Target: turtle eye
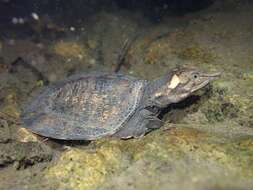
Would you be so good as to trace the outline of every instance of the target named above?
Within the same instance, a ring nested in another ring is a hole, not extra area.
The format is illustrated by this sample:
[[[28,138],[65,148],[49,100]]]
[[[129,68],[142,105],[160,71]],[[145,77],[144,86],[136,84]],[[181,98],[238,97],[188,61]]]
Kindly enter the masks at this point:
[[[200,78],[199,77],[199,75],[195,73],[194,75],[193,73],[193,78],[196,79]]]

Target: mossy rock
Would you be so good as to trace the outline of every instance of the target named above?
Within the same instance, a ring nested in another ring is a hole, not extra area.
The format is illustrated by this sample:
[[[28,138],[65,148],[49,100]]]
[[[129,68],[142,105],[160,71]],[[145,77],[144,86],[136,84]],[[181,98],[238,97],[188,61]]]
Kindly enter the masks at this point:
[[[208,96],[208,99],[203,100],[203,104],[200,109],[205,115],[209,122],[219,122],[223,121],[227,119],[236,119],[241,118],[242,115],[247,114],[250,108],[249,106],[250,104],[249,100],[247,97],[241,96],[223,87],[215,86],[213,86],[213,88]]]
[[[251,137],[229,140],[222,136],[215,134],[211,134],[190,128],[174,127],[167,130],[157,130],[146,136],[141,139],[135,139],[126,141],[105,139],[92,143],[85,148],[71,148],[63,153],[45,172],[45,181],[57,183],[58,189],[112,189],[127,188],[129,184],[134,187],[140,187],[137,189],[152,189],[159,184],[162,186],[174,186],[181,187],[179,181],[183,180],[196,188],[191,178],[200,178],[202,182],[216,181],[218,185],[224,185],[224,181],[230,180],[230,184],[241,183],[242,178],[248,179],[253,176],[251,163],[252,161],[252,141]],[[224,172],[230,174],[222,177]],[[241,176],[235,180],[235,175]],[[200,176],[208,176],[203,178]],[[173,178],[174,180],[167,180]]]
[[[49,162],[52,158],[52,152],[50,148],[42,144],[31,142],[24,143],[13,141],[12,141],[8,143],[0,143],[0,167],[4,167],[9,165],[11,164],[15,164],[15,167],[18,169],[22,168],[26,168],[40,162]]]
[[[210,50],[204,48],[197,44],[193,44],[193,45],[181,50],[181,51],[176,52],[179,58],[189,60],[197,61],[199,63],[210,63],[216,60],[218,57],[215,53]]]
[[[52,49],[54,53],[65,58],[76,58],[81,60],[83,59],[87,59],[88,56],[89,58],[89,48],[82,44],[80,44],[74,41],[59,41],[54,44],[53,43]]]

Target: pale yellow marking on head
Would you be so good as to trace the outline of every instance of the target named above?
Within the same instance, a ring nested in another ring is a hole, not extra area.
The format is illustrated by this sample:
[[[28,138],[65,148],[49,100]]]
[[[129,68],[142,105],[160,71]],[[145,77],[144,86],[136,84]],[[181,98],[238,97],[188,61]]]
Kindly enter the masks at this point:
[[[180,82],[180,81],[179,77],[175,74],[175,76],[174,74],[171,80],[169,86],[168,84],[168,88],[173,89],[177,87]]]
[[[155,97],[159,97],[162,96],[162,92],[157,92],[156,94],[155,92]]]

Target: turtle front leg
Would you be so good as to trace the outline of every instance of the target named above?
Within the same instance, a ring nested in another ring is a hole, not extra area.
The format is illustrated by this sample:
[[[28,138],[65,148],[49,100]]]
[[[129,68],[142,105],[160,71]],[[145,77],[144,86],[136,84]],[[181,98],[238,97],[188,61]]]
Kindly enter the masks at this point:
[[[143,136],[150,131],[154,129],[160,128],[162,126],[163,122],[159,119],[151,112],[149,110],[143,109],[135,114],[125,125],[125,126],[113,135],[115,137],[124,139],[135,138],[139,138]]]
[[[153,130],[151,129],[156,129],[160,128],[163,124],[164,122],[155,116],[151,116],[147,117],[147,119],[149,122],[146,127],[148,127],[146,128]]]

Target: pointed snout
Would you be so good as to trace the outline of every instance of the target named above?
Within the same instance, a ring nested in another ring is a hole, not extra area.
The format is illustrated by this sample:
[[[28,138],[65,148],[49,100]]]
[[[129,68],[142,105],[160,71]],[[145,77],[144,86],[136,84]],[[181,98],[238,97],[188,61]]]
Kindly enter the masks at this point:
[[[218,78],[222,75],[222,72],[215,72],[217,73],[205,74],[200,75],[203,77],[207,77],[209,80],[210,81],[214,80]]]
[[[202,88],[209,84],[210,82],[216,79],[221,76],[222,73],[220,72],[216,72],[218,73],[206,74],[202,74],[200,75],[201,79],[199,83],[191,90],[192,93],[197,90]]]

